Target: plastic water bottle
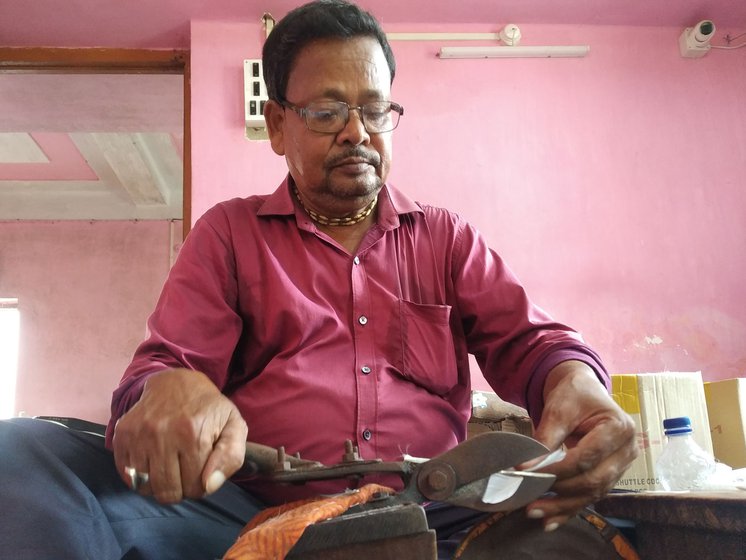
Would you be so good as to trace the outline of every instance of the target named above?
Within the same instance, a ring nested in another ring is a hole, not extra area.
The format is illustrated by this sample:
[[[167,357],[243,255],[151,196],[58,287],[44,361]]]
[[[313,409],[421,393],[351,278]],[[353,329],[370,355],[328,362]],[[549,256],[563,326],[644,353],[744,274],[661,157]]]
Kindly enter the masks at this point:
[[[693,438],[690,417],[677,417],[663,420],[663,425],[667,442],[656,464],[657,470],[661,484],[666,491],[695,490],[700,489],[715,471],[716,465],[714,459],[699,446]]]

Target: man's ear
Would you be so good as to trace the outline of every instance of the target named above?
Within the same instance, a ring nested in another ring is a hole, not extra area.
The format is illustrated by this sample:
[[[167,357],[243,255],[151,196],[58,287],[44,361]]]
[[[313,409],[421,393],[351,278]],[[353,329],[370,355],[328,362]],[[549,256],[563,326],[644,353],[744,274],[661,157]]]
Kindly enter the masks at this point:
[[[271,145],[274,152],[279,155],[285,155],[284,142],[284,128],[285,112],[284,107],[274,100],[268,100],[265,104],[263,112]]]

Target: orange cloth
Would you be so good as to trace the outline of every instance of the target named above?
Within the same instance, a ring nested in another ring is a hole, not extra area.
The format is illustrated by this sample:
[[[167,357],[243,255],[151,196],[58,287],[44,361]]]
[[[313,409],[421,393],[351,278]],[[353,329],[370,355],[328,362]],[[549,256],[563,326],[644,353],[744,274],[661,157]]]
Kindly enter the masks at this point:
[[[326,498],[314,498],[294,502],[262,511],[245,526],[237,540],[224,556],[222,560],[282,560],[300,538],[307,527],[312,524],[339,516],[353,506],[369,501],[375,494],[382,493],[393,494],[394,490],[388,487],[375,484],[368,484],[357,490]]]

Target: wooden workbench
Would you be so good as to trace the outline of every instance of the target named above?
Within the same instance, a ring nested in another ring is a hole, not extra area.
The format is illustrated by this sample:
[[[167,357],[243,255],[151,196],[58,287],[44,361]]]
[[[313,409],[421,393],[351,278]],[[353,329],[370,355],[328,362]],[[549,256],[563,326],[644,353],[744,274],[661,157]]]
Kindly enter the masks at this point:
[[[611,494],[597,504],[595,508],[601,515],[634,521],[637,550],[642,560],[678,560],[695,559],[746,560],[746,491],[716,493],[673,493],[651,492]]]

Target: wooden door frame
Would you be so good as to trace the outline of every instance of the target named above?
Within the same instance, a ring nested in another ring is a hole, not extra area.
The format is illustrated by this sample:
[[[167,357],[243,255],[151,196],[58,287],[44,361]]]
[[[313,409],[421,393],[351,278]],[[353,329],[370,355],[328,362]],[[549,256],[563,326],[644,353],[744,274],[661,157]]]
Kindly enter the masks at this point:
[[[183,234],[185,238],[191,226],[191,185],[192,179],[191,168],[191,97],[190,62],[189,51],[178,50],[121,49],[107,48],[74,48],[0,47],[0,73],[28,72],[41,73],[47,72],[62,73],[140,73],[183,74]]]

